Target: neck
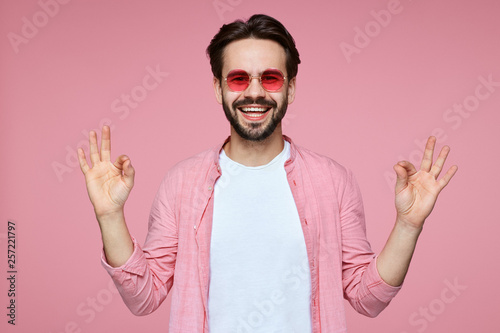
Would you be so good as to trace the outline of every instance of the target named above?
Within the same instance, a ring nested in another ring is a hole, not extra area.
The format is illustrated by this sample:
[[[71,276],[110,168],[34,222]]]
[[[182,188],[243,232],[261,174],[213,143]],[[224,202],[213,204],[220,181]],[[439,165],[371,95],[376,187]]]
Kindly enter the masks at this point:
[[[268,163],[281,153],[284,148],[284,140],[282,136],[281,124],[279,124],[271,135],[263,141],[253,141],[245,140],[235,132],[233,128],[231,128],[231,140],[225,144],[223,148],[227,156],[232,160],[243,165],[251,167],[264,165]]]

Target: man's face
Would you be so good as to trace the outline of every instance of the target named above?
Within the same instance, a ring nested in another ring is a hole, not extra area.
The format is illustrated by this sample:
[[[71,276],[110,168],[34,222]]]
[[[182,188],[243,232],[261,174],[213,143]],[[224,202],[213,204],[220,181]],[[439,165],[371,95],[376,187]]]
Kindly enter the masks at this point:
[[[277,127],[281,130],[281,121],[285,114],[288,104],[293,102],[295,91],[295,77],[291,80],[286,79],[282,88],[275,92],[269,92],[264,89],[257,78],[253,79],[245,90],[240,92],[230,91],[224,78],[231,70],[242,69],[252,76],[258,77],[268,68],[279,69],[286,77],[286,55],[282,46],[276,42],[270,40],[256,39],[244,39],[230,43],[226,46],[223,59],[222,82],[214,77],[214,88],[218,102],[222,105],[226,116],[235,132],[245,140],[256,141],[262,141],[271,135]]]

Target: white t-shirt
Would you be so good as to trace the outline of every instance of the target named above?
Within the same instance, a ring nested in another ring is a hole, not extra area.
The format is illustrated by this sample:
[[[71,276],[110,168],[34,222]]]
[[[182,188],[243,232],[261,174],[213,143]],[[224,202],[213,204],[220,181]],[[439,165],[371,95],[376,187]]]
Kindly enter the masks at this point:
[[[290,154],[290,145],[286,140],[284,150],[266,165],[255,167],[246,167],[229,159],[222,150],[220,156],[221,176],[215,185],[213,225],[211,238],[210,261],[210,281],[208,303],[208,318],[210,333],[276,333],[311,332],[310,299],[311,287],[310,274],[304,237],[296,206],[287,180],[284,164]]]

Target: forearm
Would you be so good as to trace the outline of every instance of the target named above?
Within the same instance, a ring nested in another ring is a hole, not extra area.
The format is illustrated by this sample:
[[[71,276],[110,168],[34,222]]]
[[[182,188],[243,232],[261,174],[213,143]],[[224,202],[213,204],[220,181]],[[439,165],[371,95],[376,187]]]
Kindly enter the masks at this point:
[[[404,280],[409,267],[412,256],[416,246],[416,244],[422,228],[417,229],[409,226],[397,219],[394,227],[383,249],[379,255],[377,261],[377,269],[380,276],[386,283],[392,286],[400,286]]]
[[[133,252],[134,246],[124,218],[123,211],[117,213],[104,216],[96,216],[100,226],[104,252],[105,253],[108,264],[113,267],[118,267],[124,264],[129,259]]]

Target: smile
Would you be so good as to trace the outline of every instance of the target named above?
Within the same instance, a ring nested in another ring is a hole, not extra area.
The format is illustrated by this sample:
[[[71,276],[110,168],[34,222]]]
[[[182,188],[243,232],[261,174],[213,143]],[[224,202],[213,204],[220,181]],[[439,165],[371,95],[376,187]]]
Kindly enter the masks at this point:
[[[259,120],[261,120],[265,118],[268,112],[271,108],[272,107],[240,107],[242,108],[238,108],[238,109],[242,114],[245,119],[254,121]]]

